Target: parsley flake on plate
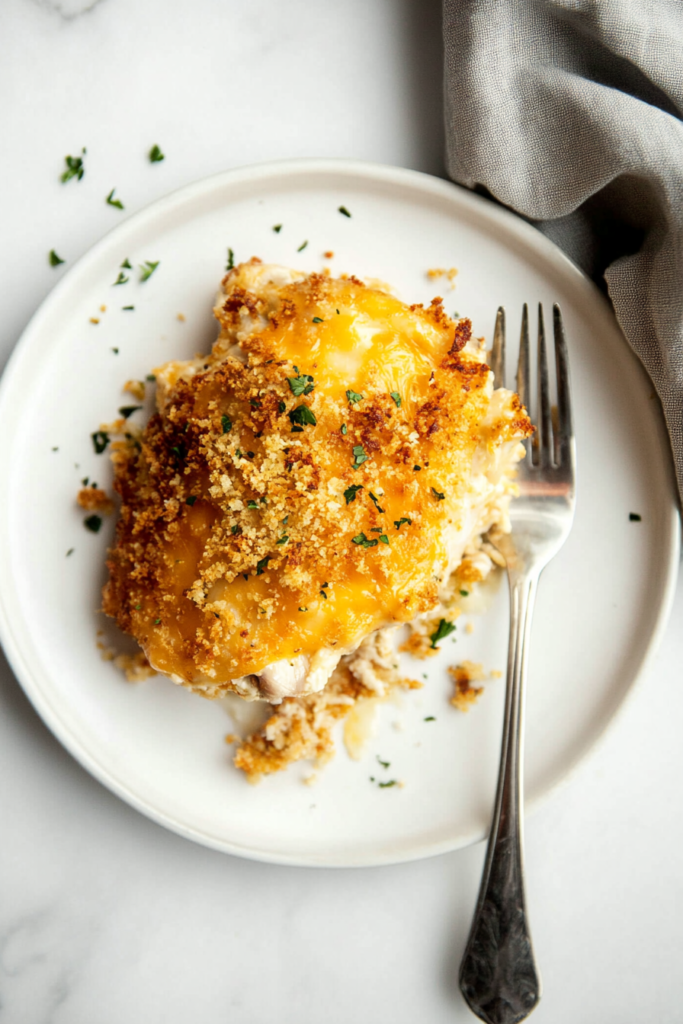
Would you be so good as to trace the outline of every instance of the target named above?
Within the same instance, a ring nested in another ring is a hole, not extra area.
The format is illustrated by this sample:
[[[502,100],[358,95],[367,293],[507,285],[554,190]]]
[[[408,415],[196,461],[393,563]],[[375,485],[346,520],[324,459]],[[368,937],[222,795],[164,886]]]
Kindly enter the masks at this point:
[[[136,406],[128,406],[120,407],[118,411],[120,415],[127,419],[135,412],[141,410],[144,406],[138,405]]]
[[[124,274],[123,270],[120,270],[117,278],[115,282],[113,282],[113,286],[122,285],[129,281],[129,277]]]
[[[308,243],[307,239],[298,247],[297,252],[301,252],[302,251],[307,247]]]
[[[147,281],[155,271],[159,265],[160,261],[145,261],[145,263],[140,265],[141,276],[139,281],[143,282]]]
[[[114,197],[115,191],[114,187],[106,198],[106,203],[120,210],[124,210],[124,206],[120,199],[115,199]]]
[[[160,162],[164,160],[165,156],[158,145],[156,143],[149,152],[148,156],[151,163]]]
[[[55,250],[51,249],[48,256],[49,263],[51,267],[55,267],[66,262],[66,261],[59,257]]]
[[[83,148],[81,157],[65,156],[66,168],[60,177],[61,182],[65,183],[75,177],[80,181],[84,174],[84,165],[82,157],[86,154],[86,149]]]
[[[84,526],[90,531],[96,533],[100,530],[102,523],[102,519],[99,515],[92,515],[87,517],[84,521]]]
[[[338,212],[347,217],[347,218],[351,218],[351,214],[346,207],[342,205],[338,207]]]
[[[235,265],[234,260],[234,253],[231,247],[227,249],[227,254],[226,271],[233,270]]]
[[[448,636],[456,630],[456,626],[447,620],[442,618],[439,622],[437,629],[430,636],[431,645],[429,646],[433,649],[437,649],[438,642]]]
[[[105,431],[101,431],[94,432],[91,437],[96,455],[104,452],[109,443],[109,436]]]

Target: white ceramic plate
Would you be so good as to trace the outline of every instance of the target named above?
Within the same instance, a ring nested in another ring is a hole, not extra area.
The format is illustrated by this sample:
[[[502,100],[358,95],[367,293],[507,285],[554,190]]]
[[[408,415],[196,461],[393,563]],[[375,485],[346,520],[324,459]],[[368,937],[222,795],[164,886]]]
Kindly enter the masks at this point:
[[[230,246],[238,260],[252,256],[308,270],[323,267],[386,280],[410,303],[444,294],[447,309],[471,316],[476,334],[491,334],[497,304],[505,303],[514,338],[523,301],[562,304],[569,339],[580,476],[575,526],[569,540],[542,577],[532,637],[527,718],[526,789],[529,804],[548,792],[592,746],[622,702],[664,627],[677,566],[678,522],[665,435],[653,391],[598,290],[550,243],[526,223],[463,189],[419,173],[363,164],[312,161],[264,166],[222,174],[175,193],[121,224],[68,272],[32,320],[4,375],[0,397],[0,434],[4,439],[0,477],[0,624],[4,646],[20,681],[42,718],[77,759],[115,793],[158,822],[210,847],[263,860],[305,865],[367,865],[401,861],[453,849],[483,837],[487,828],[497,768],[504,681],[490,683],[475,710],[464,716],[450,706],[447,665],[468,657],[498,671],[506,666],[507,592],[501,585],[486,616],[461,618],[455,642],[446,641],[439,659],[408,666],[412,674],[430,673],[426,687],[380,708],[377,734],[362,761],[351,761],[342,746],[311,788],[301,784],[311,765],[299,765],[252,788],[233,767],[224,736],[233,726],[225,710],[159,678],[131,686],[96,648],[96,632],[105,625],[97,609],[112,521],[97,535],[85,531],[74,498],[82,476],[108,486],[112,477],[107,457],[94,454],[89,435],[131,400],[120,387],[165,360],[206,351],[215,334],[210,307]],[[112,286],[126,257],[135,267],[147,259],[161,263],[149,281]],[[425,275],[433,267],[459,268],[455,289]],[[405,786],[378,787],[393,777]]]

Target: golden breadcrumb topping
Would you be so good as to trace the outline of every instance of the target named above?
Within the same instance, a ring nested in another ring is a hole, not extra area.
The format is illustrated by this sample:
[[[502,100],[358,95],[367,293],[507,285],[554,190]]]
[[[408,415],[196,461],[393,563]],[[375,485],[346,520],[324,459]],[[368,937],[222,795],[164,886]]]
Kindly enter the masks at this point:
[[[352,277],[336,279],[324,274],[264,276],[256,259],[228,273],[216,313],[222,331],[210,355],[185,363],[170,363],[156,370],[158,410],[140,436],[126,423],[127,436],[112,446],[116,489],[122,501],[115,544],[109,554],[103,609],[138,640],[153,667],[209,697],[235,688],[232,681],[258,673],[275,661],[352,652],[364,637],[390,623],[404,623],[435,608],[449,571],[453,538],[468,539],[476,525],[472,496],[473,464],[485,454],[481,480],[533,428],[514,394],[492,414],[490,372],[480,356],[464,349],[472,337],[469,320],[451,321],[438,297],[427,307],[411,306]],[[343,687],[355,688],[342,669]]]

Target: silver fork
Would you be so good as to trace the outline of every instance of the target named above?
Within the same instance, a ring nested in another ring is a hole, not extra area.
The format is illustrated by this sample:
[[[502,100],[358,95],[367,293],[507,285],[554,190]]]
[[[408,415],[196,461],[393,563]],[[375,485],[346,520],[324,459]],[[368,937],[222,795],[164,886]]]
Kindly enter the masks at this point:
[[[525,1019],[540,1000],[541,984],[534,960],[525,904],[523,873],[523,712],[527,659],[533,607],[540,574],[565,541],[573,522],[575,494],[575,449],[571,409],[567,350],[559,306],[553,308],[557,387],[557,416],[553,418],[548,383],[548,365],[542,307],[539,303],[538,338],[538,410],[535,436],[525,441],[526,455],[518,467],[519,496],[511,501],[510,516],[513,531],[496,541],[497,548],[506,559],[510,593],[510,627],[504,723],[497,793],[480,892],[460,972],[460,988],[473,1013],[489,1024],[514,1024]],[[529,409],[530,389],[529,317],[526,303],[523,312],[516,388],[524,405]],[[505,313],[501,306],[497,314],[491,363],[499,387],[505,382]]]

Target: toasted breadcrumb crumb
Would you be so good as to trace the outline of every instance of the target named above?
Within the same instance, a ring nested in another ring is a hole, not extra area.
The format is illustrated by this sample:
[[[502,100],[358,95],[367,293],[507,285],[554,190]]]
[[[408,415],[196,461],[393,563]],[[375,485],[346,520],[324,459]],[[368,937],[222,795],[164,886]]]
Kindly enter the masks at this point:
[[[127,380],[123,387],[123,391],[131,394],[135,398],[140,401],[144,400],[146,391],[145,382],[138,380]]]
[[[455,279],[458,273],[458,268],[433,268],[427,270],[427,277],[431,280],[435,280],[441,278],[446,278],[451,286],[452,291],[455,287]]]
[[[466,660],[459,664],[448,668],[448,672],[453,679],[455,686],[454,694],[449,702],[460,711],[466,712],[474,705],[483,691],[483,687],[473,687],[470,683],[483,681],[486,677],[481,664]]]
[[[110,515],[114,510],[114,502],[106,493],[103,489],[92,486],[79,489],[77,496],[77,502],[80,507],[87,511],[95,511]]]

